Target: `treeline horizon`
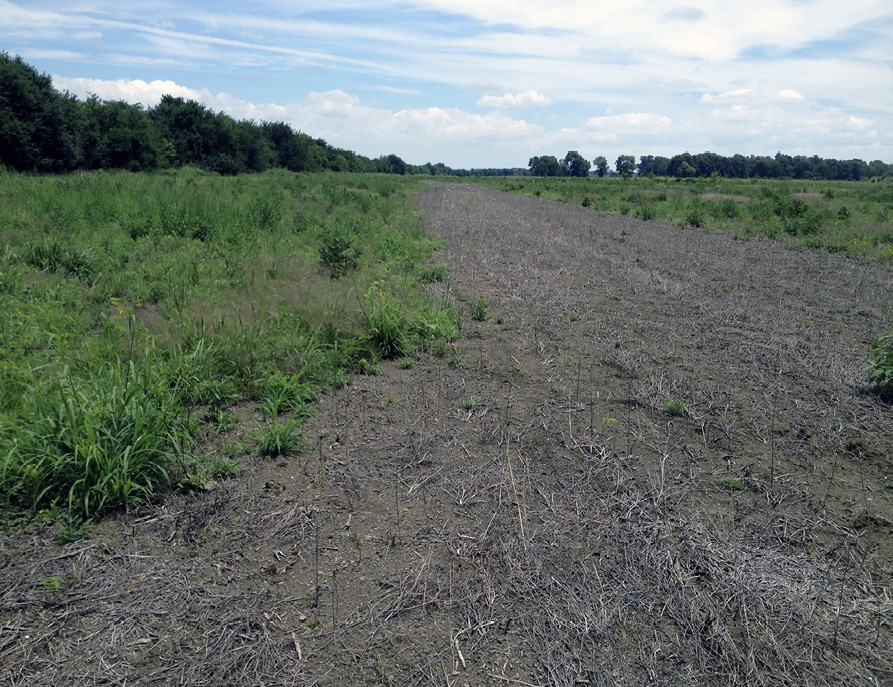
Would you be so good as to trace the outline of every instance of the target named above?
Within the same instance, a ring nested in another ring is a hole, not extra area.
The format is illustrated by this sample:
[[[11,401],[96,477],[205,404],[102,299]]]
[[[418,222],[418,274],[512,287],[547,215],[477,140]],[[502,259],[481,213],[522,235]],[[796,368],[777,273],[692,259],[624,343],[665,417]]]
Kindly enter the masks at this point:
[[[734,155],[728,157],[708,152],[693,155],[687,152],[669,158],[644,154],[637,165],[632,155],[620,155],[613,171],[608,169],[605,157],[597,156],[593,173],[587,160],[573,150],[562,160],[549,156],[531,158],[528,168],[508,167],[453,169],[442,163],[409,164],[394,153],[373,159],[330,145],[324,140],[296,130],[287,122],[236,120],[223,112],[216,112],[196,101],[164,94],[157,106],[147,108],[122,101],[104,101],[93,95],[85,100],[53,88],[51,78],[21,60],[0,52],[0,167],[22,172],[61,173],[83,170],[112,170],[145,171],[192,166],[226,175],[261,172],[277,167],[296,172],[361,172],[439,176],[667,176],[684,178],[718,176],[737,178],[856,180],[893,175],[893,165],[880,161],[842,160],[778,154],[773,157]]]

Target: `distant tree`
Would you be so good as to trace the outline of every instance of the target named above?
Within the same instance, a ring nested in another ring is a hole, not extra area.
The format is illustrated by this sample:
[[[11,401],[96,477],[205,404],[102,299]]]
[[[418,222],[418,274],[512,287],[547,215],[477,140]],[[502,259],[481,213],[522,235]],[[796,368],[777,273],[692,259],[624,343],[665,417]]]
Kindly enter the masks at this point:
[[[688,178],[697,176],[698,173],[696,168],[691,165],[688,161],[682,161],[676,168],[675,176],[679,178]]]
[[[541,156],[531,158],[529,162],[529,167],[531,175],[536,176],[552,177],[557,176],[561,173],[561,164],[555,156]]]
[[[596,169],[596,173],[598,177],[603,177],[607,174],[608,170],[608,163],[607,159],[603,156],[599,156],[594,159],[593,163]]]
[[[640,158],[638,169],[639,175],[643,176],[653,174],[656,176],[666,176],[669,159],[665,157],[659,156],[645,155]]]
[[[686,152],[672,157],[667,164],[666,173],[669,176],[684,178],[687,176],[695,176],[697,172],[693,158],[690,153]],[[680,168],[684,162],[687,166],[686,170],[680,174]],[[691,172],[688,172],[690,167]]]
[[[619,176],[620,175],[631,175],[636,169],[635,157],[631,155],[620,155],[615,162],[615,168]]]
[[[589,173],[590,167],[590,162],[576,151],[569,151],[562,161],[562,166],[567,172],[567,176],[578,177],[587,177]]]

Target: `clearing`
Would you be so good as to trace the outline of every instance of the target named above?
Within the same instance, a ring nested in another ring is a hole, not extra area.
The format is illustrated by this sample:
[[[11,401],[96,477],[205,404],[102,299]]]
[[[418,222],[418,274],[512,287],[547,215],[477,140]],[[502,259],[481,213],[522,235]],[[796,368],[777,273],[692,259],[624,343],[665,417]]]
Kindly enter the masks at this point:
[[[740,242],[721,231],[686,229],[468,185],[431,183],[415,201],[427,227],[447,243],[435,259],[448,265],[452,280],[438,286],[464,309],[463,338],[443,357],[425,356],[407,370],[386,362],[383,371],[325,396],[306,427],[314,450],[274,460],[251,458],[238,479],[223,482],[211,493],[179,496],[105,520],[76,543],[61,545],[48,528],[0,539],[0,683],[11,685],[783,685],[879,685],[893,682],[891,571],[893,412],[866,390],[860,370],[869,342],[887,332],[893,319],[893,268],[832,254],[787,248],[759,237]]]

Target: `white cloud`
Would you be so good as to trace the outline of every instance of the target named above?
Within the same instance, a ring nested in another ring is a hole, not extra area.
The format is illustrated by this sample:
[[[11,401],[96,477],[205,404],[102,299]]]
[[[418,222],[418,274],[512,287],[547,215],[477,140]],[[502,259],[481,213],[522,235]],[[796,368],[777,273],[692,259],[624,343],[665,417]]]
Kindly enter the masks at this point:
[[[507,93],[501,96],[489,95],[485,95],[480,98],[476,104],[480,107],[487,107],[497,109],[502,109],[518,107],[541,106],[547,106],[552,104],[551,99],[533,90],[529,90],[522,93],[513,94]]]
[[[668,21],[676,20],[687,21],[697,21],[703,19],[707,14],[702,10],[694,7],[686,6],[677,6],[661,16],[661,20]]]
[[[54,87],[82,98],[95,95],[102,100],[114,101],[121,100],[132,103],[138,103],[146,107],[154,106],[160,102],[162,96],[166,94],[187,99],[202,101],[210,97],[210,93],[181,86],[172,81],[159,80],[148,82],[141,80],[120,79],[111,81],[107,80],[82,78],[70,78],[53,75],[52,79]]]
[[[591,130],[606,130],[627,132],[633,130],[639,130],[649,133],[653,133],[667,130],[673,123],[671,118],[665,115],[650,113],[626,113],[621,115],[594,117],[586,121],[585,128]]]
[[[800,93],[795,90],[789,89],[782,89],[777,94],[780,98],[794,100],[804,101],[805,97]]]

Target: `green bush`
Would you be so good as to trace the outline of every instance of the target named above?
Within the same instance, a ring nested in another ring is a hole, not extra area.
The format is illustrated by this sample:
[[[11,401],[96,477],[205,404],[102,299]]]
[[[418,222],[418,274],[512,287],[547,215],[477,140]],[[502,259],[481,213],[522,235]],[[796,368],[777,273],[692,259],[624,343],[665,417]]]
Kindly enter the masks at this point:
[[[360,253],[353,245],[352,233],[342,224],[336,224],[326,228],[320,237],[319,254],[321,263],[329,269],[333,278],[341,277],[350,270],[355,268],[359,265]]]
[[[873,389],[878,393],[887,397],[893,397],[893,331],[891,333],[878,339],[871,344],[871,353],[866,360],[863,372],[867,374]]]

